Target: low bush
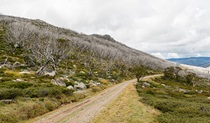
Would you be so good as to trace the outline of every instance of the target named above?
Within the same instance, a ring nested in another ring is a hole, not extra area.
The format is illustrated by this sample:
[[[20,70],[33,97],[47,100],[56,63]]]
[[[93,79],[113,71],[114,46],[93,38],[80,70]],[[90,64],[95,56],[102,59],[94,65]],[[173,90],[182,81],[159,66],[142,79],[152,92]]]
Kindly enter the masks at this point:
[[[102,90],[99,86],[93,86],[95,87],[91,87],[92,91],[94,92],[98,92]]]
[[[75,84],[74,80],[70,80],[68,83],[68,81],[64,83],[66,83],[66,86],[71,86],[69,85],[74,86]]]
[[[24,82],[4,82],[0,83],[0,88],[14,88],[25,89],[33,85],[32,83]]]
[[[17,118],[14,116],[1,113],[0,114],[0,123],[17,123]]]
[[[13,99],[19,96],[23,96],[23,91],[21,89],[15,88],[1,88],[0,91],[0,99]]]
[[[208,89],[207,87],[198,87],[202,90],[206,92],[204,93],[199,93],[194,90],[195,89],[189,86],[191,85],[179,83],[173,81],[169,82],[166,80],[156,79],[158,83],[167,85],[163,87],[157,86],[155,88],[151,86],[150,87],[142,88],[142,84],[137,84],[136,87],[140,96],[142,97],[140,101],[147,104],[152,106],[162,112],[157,118],[158,122],[163,123],[208,123],[210,120],[210,109],[209,100],[208,100],[206,95],[209,94]],[[188,92],[180,92],[176,90],[181,89],[183,88],[187,88]]]
[[[43,97],[47,97],[47,96],[51,97],[55,97],[62,94],[69,95],[71,96],[73,93],[73,91],[64,87],[57,86],[45,87],[46,86],[42,87],[42,86],[40,87],[31,87],[26,89],[25,92],[26,96],[33,98]]]

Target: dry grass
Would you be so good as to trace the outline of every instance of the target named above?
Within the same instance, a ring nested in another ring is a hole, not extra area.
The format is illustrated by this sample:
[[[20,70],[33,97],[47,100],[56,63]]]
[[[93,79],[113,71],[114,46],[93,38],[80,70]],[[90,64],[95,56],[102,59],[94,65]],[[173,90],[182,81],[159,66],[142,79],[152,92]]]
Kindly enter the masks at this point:
[[[6,75],[17,77],[20,77],[24,74],[21,74],[17,71],[9,70],[5,70],[4,73]]]
[[[136,91],[134,86],[132,84],[130,85],[129,85],[117,99],[112,102],[101,112],[100,112],[98,116],[93,119],[91,123],[152,123],[156,122],[155,119],[155,118],[159,113],[159,112],[151,107],[144,104],[139,101],[139,97]]]

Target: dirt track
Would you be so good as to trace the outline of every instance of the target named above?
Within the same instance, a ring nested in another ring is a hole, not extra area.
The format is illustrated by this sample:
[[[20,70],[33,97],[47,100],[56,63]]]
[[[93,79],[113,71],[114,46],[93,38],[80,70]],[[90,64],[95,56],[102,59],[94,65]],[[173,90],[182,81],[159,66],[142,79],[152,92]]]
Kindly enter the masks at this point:
[[[50,113],[50,115],[44,116],[34,122],[36,123],[53,123],[57,122],[66,123],[88,123],[90,120],[92,118],[100,111],[104,108],[104,106],[117,97],[123,90],[123,89],[131,83],[137,81],[135,80],[130,80],[116,85],[112,87],[107,89],[93,97],[85,100],[81,102],[70,104],[67,105],[61,109],[56,110]]]

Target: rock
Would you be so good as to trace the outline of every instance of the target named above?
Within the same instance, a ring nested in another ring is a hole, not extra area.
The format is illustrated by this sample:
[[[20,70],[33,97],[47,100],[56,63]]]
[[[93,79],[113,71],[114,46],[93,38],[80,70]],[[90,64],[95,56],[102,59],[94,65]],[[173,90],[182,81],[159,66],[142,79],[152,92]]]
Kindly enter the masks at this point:
[[[25,70],[18,73],[23,74],[30,74],[32,73],[27,70]]]
[[[88,83],[89,87],[93,87],[98,86],[101,84],[99,82],[91,81]]]
[[[56,72],[54,71],[44,71],[44,75],[52,76],[52,77],[56,75]]]
[[[53,70],[43,66],[39,68],[36,72],[37,75],[46,75],[54,77],[56,74],[57,73]]]
[[[82,90],[80,91],[85,90],[87,89],[87,88],[85,84],[81,82],[76,85],[74,85],[74,90],[78,91]]]
[[[184,92],[185,93],[190,91],[188,90],[186,90],[181,88],[177,88],[173,91],[178,92]]]
[[[164,87],[166,87],[166,85],[164,84],[160,84]]]
[[[51,82],[53,85],[65,86],[64,87],[67,85],[60,79],[55,79],[57,80],[52,79]]]
[[[74,87],[70,85],[71,86],[66,87],[69,88],[67,89],[74,90]]]
[[[80,83],[77,81],[74,82],[76,86],[78,84]]]
[[[20,67],[21,65],[21,63],[16,61],[13,65],[13,67]]]
[[[203,90],[194,90],[198,93],[203,93]]]
[[[145,82],[144,81],[143,86],[147,87],[145,86],[150,87],[151,85],[151,84],[147,82]]]
[[[67,75],[62,75],[62,77],[60,77],[60,79],[66,81],[70,82],[70,81]]]
[[[85,74],[85,72],[83,71],[81,71],[78,73]]]
[[[0,102],[1,102],[8,104],[16,102],[15,101],[11,99],[3,99],[5,100],[0,100]]]
[[[180,87],[179,92],[183,92],[186,93],[188,91],[184,89],[182,89]]]
[[[12,81],[16,82],[24,82],[24,80],[22,79],[17,79]]]
[[[208,100],[210,100],[210,97],[207,97]]]
[[[14,46],[15,48],[19,48],[20,47],[19,43],[15,43]]]

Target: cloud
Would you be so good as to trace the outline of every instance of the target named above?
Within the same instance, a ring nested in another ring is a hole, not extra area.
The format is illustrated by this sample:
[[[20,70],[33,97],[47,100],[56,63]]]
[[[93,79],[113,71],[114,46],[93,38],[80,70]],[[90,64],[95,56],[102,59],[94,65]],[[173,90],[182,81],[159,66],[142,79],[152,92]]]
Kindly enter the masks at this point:
[[[206,0],[201,2],[197,0],[174,0],[109,0],[111,1],[103,0],[62,0],[58,1],[54,0],[18,0],[14,1],[10,0],[1,0],[0,12],[4,14],[12,15],[36,19],[37,18],[44,20],[52,24],[63,27],[72,29],[81,32],[89,34],[95,33],[102,34],[109,34],[117,40],[130,46],[136,49],[141,50],[162,58],[177,57],[202,56],[210,56],[210,43],[208,43],[210,39],[210,7],[209,9],[210,0]]]

